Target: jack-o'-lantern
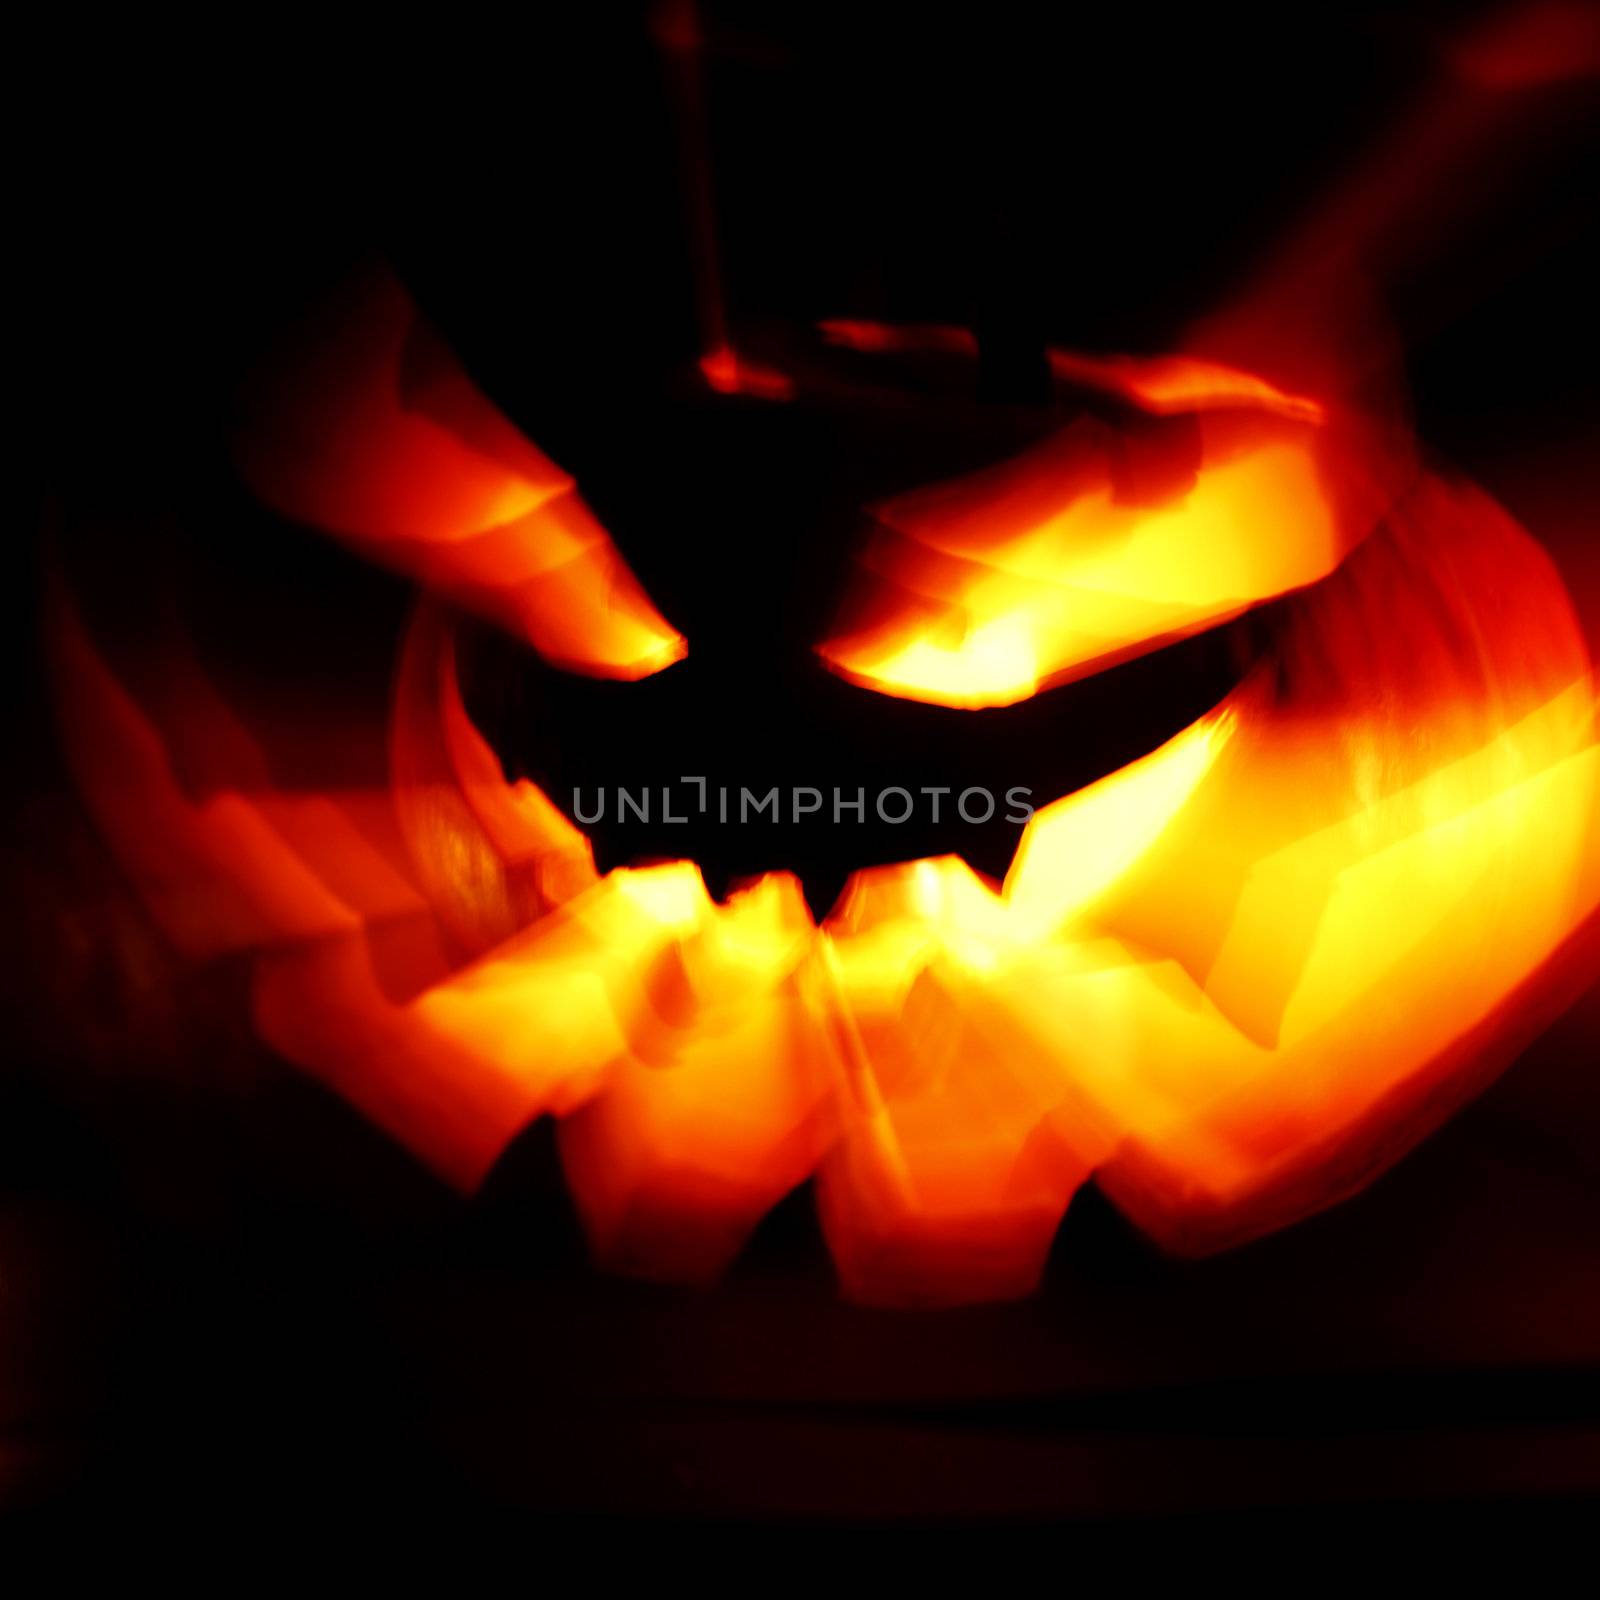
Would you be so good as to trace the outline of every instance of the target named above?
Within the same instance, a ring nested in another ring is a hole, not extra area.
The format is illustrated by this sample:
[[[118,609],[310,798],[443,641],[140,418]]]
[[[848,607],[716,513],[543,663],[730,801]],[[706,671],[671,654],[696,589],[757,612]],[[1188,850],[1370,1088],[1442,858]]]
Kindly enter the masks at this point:
[[[255,1021],[265,1041],[334,1088],[452,1182],[473,1187],[530,1119],[556,1116],[565,1172],[599,1262],[675,1280],[715,1278],[774,1204],[810,1179],[845,1291],[868,1302],[931,1303],[1021,1295],[1036,1283],[1067,1202],[1089,1180],[1162,1245],[1196,1253],[1257,1235],[1342,1198],[1392,1161],[1479,1086],[1560,989],[1561,962],[1600,901],[1595,696],[1583,643],[1554,567],[1486,495],[1423,464],[1406,432],[1338,388],[1299,387],[1198,353],[1141,361],[1053,355],[1054,373],[1103,408],[982,469],[876,502],[832,633],[814,640],[813,692],[875,698],[909,727],[926,766],[826,794],[793,764],[742,776],[750,725],[685,728],[664,697],[694,663],[695,639],[664,618],[572,481],[483,397],[388,272],[368,272],[249,396],[234,460],[260,501],[421,587],[394,673],[387,793],[283,781],[174,628],[130,671],[90,623],[64,578],[52,590],[51,652],[69,758],[99,825],[168,937],[193,958],[249,952]],[[1175,683],[1162,733],[1043,793],[1020,764],[985,780],[1023,800],[993,864],[925,847],[851,860],[851,818],[933,792],[966,821],[973,787],[927,782],[957,727],[1000,718],[1038,739],[1027,706],[1160,660]],[[630,759],[650,726],[682,770],[653,769],[627,829],[591,838],[573,785],[540,784],[473,715],[484,662],[510,640],[547,682],[598,683],[636,720],[601,748]],[[697,845],[728,826],[746,824],[748,797],[834,822],[846,864],[811,901],[782,861],[719,861],[710,893]],[[900,347],[963,351],[965,334],[838,322],[822,330],[832,348],[863,359]],[[751,384],[725,347],[706,371],[714,389],[780,404],[804,385]],[[785,606],[782,595],[749,597],[754,629]]]

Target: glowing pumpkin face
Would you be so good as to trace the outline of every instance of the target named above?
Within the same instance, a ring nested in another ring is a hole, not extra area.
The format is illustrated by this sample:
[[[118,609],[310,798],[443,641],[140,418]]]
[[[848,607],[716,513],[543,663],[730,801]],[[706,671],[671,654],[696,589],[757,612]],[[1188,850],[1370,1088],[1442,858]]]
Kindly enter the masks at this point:
[[[857,688],[979,719],[1275,602],[1244,677],[1167,742],[1036,811],[999,882],[947,854],[860,869],[819,925],[794,876],[772,870],[717,901],[691,859],[597,871],[591,840],[560,804],[526,777],[513,782],[467,710],[458,645],[463,611],[487,618],[558,672],[644,687],[693,648],[657,611],[567,477],[485,401],[385,275],[336,307],[305,361],[262,386],[237,459],[260,498],[423,586],[394,677],[388,795],[284,788],[174,632],[161,639],[160,694],[131,694],[64,586],[55,592],[52,649],[69,755],[100,825],[170,938],[195,957],[250,950],[259,1031],[457,1184],[474,1186],[531,1117],[558,1115],[567,1175],[600,1262],[657,1276],[703,1280],[724,1269],[763,1213],[809,1177],[846,1291],[863,1300],[918,1304],[1014,1295],[1033,1287],[1067,1201],[1090,1176],[1144,1229],[1171,1248],[1200,1251],[1254,1235],[1342,1197],[1428,1130],[1490,1071],[1552,960],[1600,900],[1593,686],[1564,592],[1537,545],[1478,491],[1421,469],[1404,439],[1358,416],[1211,362],[1057,363],[1062,374],[1179,421],[1156,430],[1083,421],[997,468],[878,505],[837,632],[816,647],[824,665]],[[834,324],[832,340],[870,349],[908,335]],[[182,781],[199,752],[217,776],[202,801]]]

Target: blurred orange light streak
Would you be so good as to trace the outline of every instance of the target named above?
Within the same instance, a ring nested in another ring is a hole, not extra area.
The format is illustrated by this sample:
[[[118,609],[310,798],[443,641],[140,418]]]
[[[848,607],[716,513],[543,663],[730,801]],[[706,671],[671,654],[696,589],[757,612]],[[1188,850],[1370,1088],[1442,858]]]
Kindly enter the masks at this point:
[[[700,1282],[724,1270],[769,1207],[809,1178],[845,1291],[864,1302],[938,1305],[1028,1293],[1072,1194],[1090,1178],[1139,1226],[1172,1250],[1201,1252],[1257,1235],[1342,1198],[1395,1159],[1486,1080],[1546,1005],[1600,911],[1600,751],[1591,665],[1560,578],[1535,541],[1483,493],[1422,465],[1405,427],[1352,398],[1372,377],[1374,349],[1343,349],[1347,277],[1433,235],[1432,190],[1502,117],[1507,90],[1559,78],[1574,7],[1532,6],[1508,33],[1483,32],[1415,119],[1416,140],[1358,169],[1248,295],[1165,358],[1053,356],[1057,376],[1119,395],[1145,420],[1077,423],[1016,460],[878,505],[843,623],[819,651],[831,670],[880,692],[975,710],[1005,704],[1274,602],[1255,663],[1233,695],[1157,751],[1034,814],[1002,885],[947,857],[858,871],[820,929],[790,876],[771,873],[717,904],[692,861],[597,873],[584,835],[532,783],[509,783],[462,703],[448,602],[486,614],[564,669],[630,680],[685,652],[572,485],[481,396],[386,274],[358,286],[302,361],[261,378],[236,459],[264,501],[413,577],[426,589],[400,654],[391,711],[389,790],[284,792],[245,723],[170,631],[146,639],[172,690],[147,704],[56,576],[47,598],[47,639],[65,752],[94,819],[163,933],[192,958],[247,954],[259,1033],[459,1186],[475,1186],[531,1117],[559,1116],[561,1157],[596,1259],[619,1270]],[[823,335],[858,352],[972,351],[970,334],[836,321]],[[713,386],[746,394],[753,374],[714,321],[704,371]],[[692,10],[665,13],[666,43],[693,56]],[[184,780],[197,751],[211,781],[202,793]]]
[[[325,529],[364,554],[502,625],[566,670],[597,676],[637,680],[682,658],[687,644],[656,611],[569,477],[539,452],[487,401],[420,317],[405,290],[387,270],[374,268],[351,281],[294,346],[258,375],[246,398],[234,453],[241,472],[263,500],[296,520]]]

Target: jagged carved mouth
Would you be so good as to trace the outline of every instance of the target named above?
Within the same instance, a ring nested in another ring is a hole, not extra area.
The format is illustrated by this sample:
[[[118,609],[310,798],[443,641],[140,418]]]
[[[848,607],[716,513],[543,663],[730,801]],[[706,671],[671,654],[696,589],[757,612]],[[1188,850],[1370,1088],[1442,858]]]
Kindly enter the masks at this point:
[[[580,678],[551,670],[499,631],[467,626],[456,640],[464,706],[509,775],[534,782],[590,840],[598,870],[679,858],[696,862],[714,899],[767,871],[792,872],[818,922],[825,918],[856,869],[949,854],[996,881],[1004,878],[1031,812],[1153,751],[1218,705],[1237,685],[1271,623],[1259,619],[1206,633],[977,718],[955,709],[873,696],[810,663],[755,661],[711,648],[634,685]]]

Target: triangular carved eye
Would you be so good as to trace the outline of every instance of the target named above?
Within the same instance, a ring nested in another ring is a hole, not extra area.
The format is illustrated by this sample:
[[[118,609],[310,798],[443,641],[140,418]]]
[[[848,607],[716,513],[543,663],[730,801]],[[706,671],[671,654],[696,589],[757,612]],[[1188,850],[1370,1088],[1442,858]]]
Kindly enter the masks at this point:
[[[509,629],[555,665],[586,675],[632,680],[657,672],[686,654],[686,641],[659,614],[566,473],[536,449],[480,391],[421,317],[406,290],[387,269],[373,266],[349,280],[315,320],[248,388],[234,459],[254,491],[277,510],[334,535],[360,552]]]
[[[1282,393],[1250,375],[1198,360],[1097,360],[1053,352],[1057,376],[1106,392],[1152,417],[1117,429],[1086,418],[1000,466],[897,496],[874,507],[872,533],[857,557],[858,577],[836,631],[817,651],[832,671],[883,694],[967,709],[1007,705],[1213,626],[1329,574],[1372,526],[1357,496],[1327,470],[1342,433],[1315,401]],[[864,344],[859,325],[830,324],[824,332],[859,348],[892,348],[893,329]],[[911,330],[926,339],[941,330]]]

